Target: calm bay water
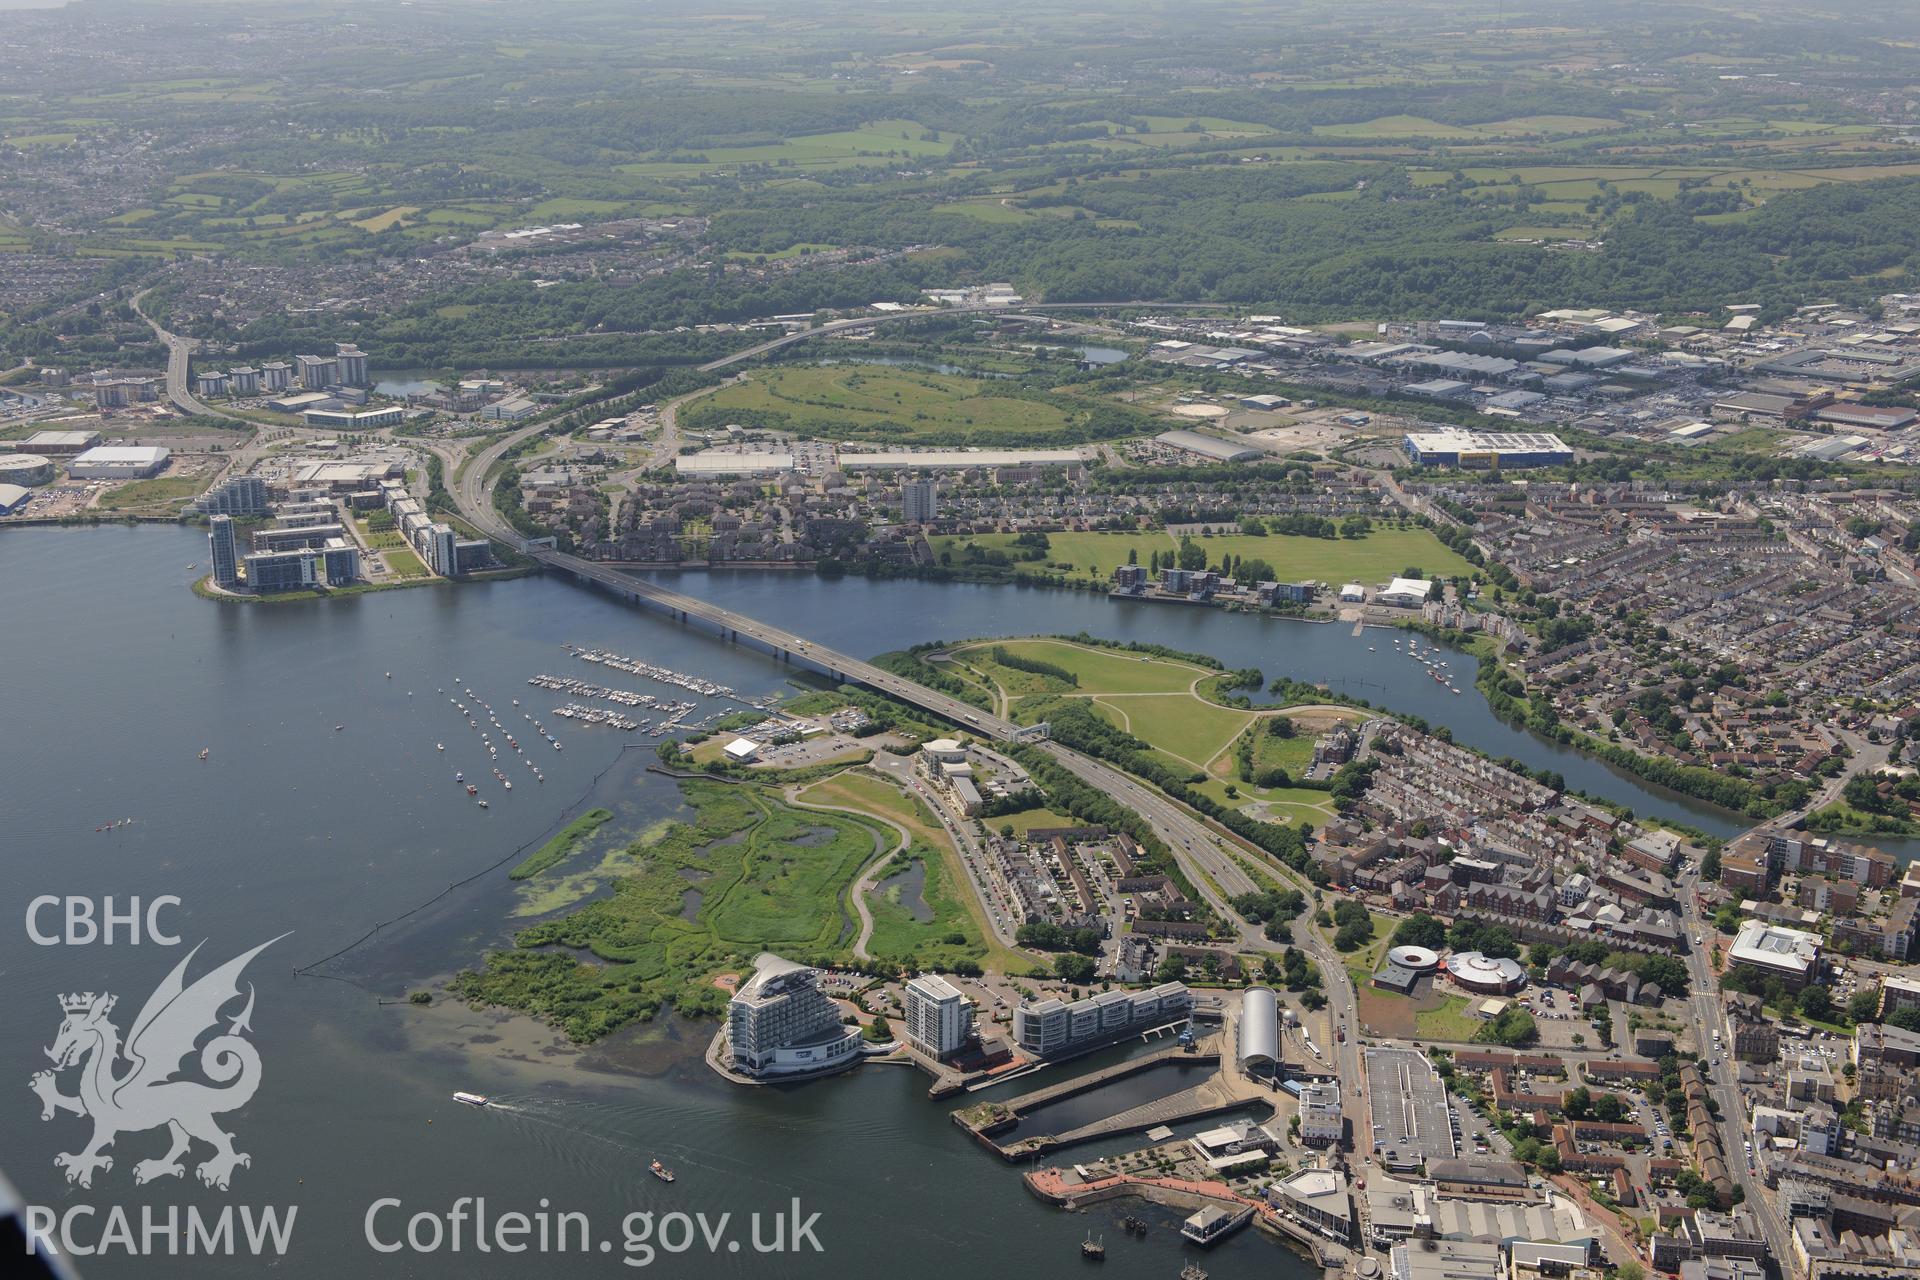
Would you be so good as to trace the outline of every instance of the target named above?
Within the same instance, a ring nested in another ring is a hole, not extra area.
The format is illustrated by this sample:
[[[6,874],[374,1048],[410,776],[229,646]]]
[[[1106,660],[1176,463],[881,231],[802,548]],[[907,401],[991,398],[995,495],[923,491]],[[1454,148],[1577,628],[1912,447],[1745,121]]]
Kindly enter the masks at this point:
[[[534,1260],[531,1255],[375,1253],[364,1241],[363,1217],[383,1196],[442,1213],[460,1196],[485,1196],[493,1212],[580,1209],[611,1242],[628,1211],[731,1213],[743,1241],[746,1215],[804,1205],[827,1252],[769,1260],[751,1252],[658,1256],[651,1275],[841,1277],[911,1264],[925,1277],[1030,1276],[1081,1265],[1075,1247],[1088,1228],[1107,1236],[1110,1276],[1171,1277],[1182,1262],[1170,1211],[1146,1242],[1124,1240],[1117,1220],[1137,1204],[1067,1216],[1033,1202],[1013,1170],[965,1140],[913,1070],[877,1067],[793,1090],[724,1087],[697,1060],[713,1025],[663,1021],[577,1055],[528,1020],[404,1002],[405,994],[472,962],[511,932],[517,891],[494,866],[592,802],[617,808],[609,840],[673,813],[675,792],[645,769],[652,741],[623,750],[623,735],[557,722],[566,749],[539,761],[549,781],[488,788],[484,813],[451,781],[454,769],[486,775],[477,739],[435,689],[469,685],[505,719],[557,705],[523,682],[535,672],[576,670],[561,643],[604,646],[757,693],[779,687],[784,672],[768,661],[550,579],[389,592],[318,604],[219,607],[187,591],[205,558],[205,540],[188,530],[150,528],[10,531],[0,539],[9,732],[0,736],[0,1078],[14,1084],[0,1115],[0,1163],[30,1201],[54,1207],[298,1206],[292,1247],[275,1274],[455,1277],[630,1274],[619,1252]],[[67,1186],[52,1158],[85,1142],[86,1123],[68,1114],[42,1124],[27,1083],[60,1025],[59,994],[113,991],[121,1029],[190,945],[205,942],[191,976],[289,930],[249,967],[263,1083],[250,1104],[220,1119],[252,1159],[226,1194],[173,1178],[136,1188],[132,1165],[165,1150],[163,1131],[122,1133],[91,1191]],[[25,904],[38,894],[183,899],[163,920],[187,946],[36,946],[25,936]],[[946,622],[914,613],[934,596],[902,595],[900,611],[833,635],[870,651],[951,629],[988,595],[954,594]],[[803,630],[841,599],[871,610],[882,600],[868,583],[715,579],[788,597]],[[1307,1277],[1308,1264],[1249,1232],[1205,1260],[1214,1277]],[[87,1277],[258,1275],[261,1260],[85,1258]],[[303,977],[294,973],[431,899],[365,945]],[[456,1088],[494,1094],[503,1107],[478,1113],[448,1100]],[[680,1172],[670,1188],[645,1173],[655,1155]],[[1023,596],[1030,630],[1043,600],[1079,605],[1075,596]],[[380,1219],[385,1238],[398,1234],[401,1213]]]

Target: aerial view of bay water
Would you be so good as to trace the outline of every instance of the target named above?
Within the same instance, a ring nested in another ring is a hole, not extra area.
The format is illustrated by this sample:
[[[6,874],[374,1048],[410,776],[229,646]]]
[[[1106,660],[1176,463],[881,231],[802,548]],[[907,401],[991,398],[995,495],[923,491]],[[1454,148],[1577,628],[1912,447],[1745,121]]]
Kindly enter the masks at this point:
[[[764,657],[560,581],[535,579],[255,609],[218,608],[187,590],[206,562],[204,534],[163,528],[13,531],[0,541],[0,586],[13,608],[9,646],[53,664],[18,689],[19,722],[58,727],[57,736],[6,735],[7,895],[23,903],[44,891],[125,903],[179,896],[162,921],[209,962],[278,937],[250,970],[264,1083],[243,1124],[249,1200],[298,1207],[295,1243],[276,1271],[313,1276],[379,1270],[385,1260],[363,1240],[367,1207],[388,1194],[406,1202],[391,1222],[471,1196],[532,1214],[542,1199],[615,1229],[626,1213],[651,1212],[819,1212],[823,1254],[781,1258],[782,1275],[886,1264],[903,1239],[940,1241],[953,1275],[984,1264],[1017,1273],[1045,1239],[1069,1262],[1089,1223],[1037,1206],[1012,1168],[969,1143],[914,1069],[872,1068],[810,1086],[741,1091],[701,1063],[714,1024],[666,1017],[582,1050],[531,1018],[478,1012],[457,1001],[407,1002],[507,942],[529,902],[506,874],[518,855],[591,807],[613,809],[601,843],[630,839],[682,809],[670,780],[648,773],[654,746],[596,726],[567,727],[539,763],[547,781],[500,790],[476,737],[441,691],[470,689],[502,711],[543,716],[560,698],[526,685],[530,675],[578,668],[563,644],[620,651],[757,696],[779,691],[791,673]],[[15,1027],[5,1068],[21,1082],[43,1067],[61,1012],[47,991],[114,991],[135,1005],[179,959],[175,947],[112,948],[11,947],[3,1015]],[[72,1196],[52,1164],[54,1124],[39,1122],[26,1092],[5,1118],[11,1173],[24,1195],[56,1206]],[[902,642],[928,636],[979,607],[958,599],[946,619],[924,614],[933,599],[903,582],[861,592]],[[84,1274],[246,1274],[252,1260],[101,1257]],[[405,1275],[521,1275],[524,1261],[475,1253],[409,1256]],[[1309,1265],[1251,1238],[1211,1258],[1213,1273],[1231,1277]],[[1178,1214],[1158,1213],[1159,1249],[1113,1250],[1116,1275],[1157,1275],[1177,1256]],[[668,1274],[750,1274],[766,1260],[663,1254],[653,1269]],[[160,1202],[217,1208],[226,1197],[189,1182]],[[125,1166],[163,1149],[162,1133],[122,1137]],[[784,577],[795,603],[845,585]],[[480,779],[492,803],[479,811],[454,774]],[[484,1111],[449,1101],[460,1090],[488,1095]],[[676,1171],[670,1188],[647,1174],[654,1158]],[[76,609],[91,619],[83,635],[68,626]]]
[[[1912,3],[1503,2],[1108,4],[798,0],[762,12],[682,0],[0,0],[0,1099],[0,1278],[761,1276],[1112,1277],[1161,1280],[1920,1280],[1920,21]]]

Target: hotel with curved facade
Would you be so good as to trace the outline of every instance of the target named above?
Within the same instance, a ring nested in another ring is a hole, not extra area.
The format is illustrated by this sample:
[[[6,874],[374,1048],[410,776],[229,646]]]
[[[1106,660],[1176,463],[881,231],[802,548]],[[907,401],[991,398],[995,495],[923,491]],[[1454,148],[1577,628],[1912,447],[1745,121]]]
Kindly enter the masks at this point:
[[[727,1056],[731,1066],[744,1075],[761,1078],[819,1074],[853,1065],[860,1057],[861,1029],[842,1023],[839,1009],[817,986],[819,970],[765,952],[756,959],[754,975],[741,984],[728,1005]]]

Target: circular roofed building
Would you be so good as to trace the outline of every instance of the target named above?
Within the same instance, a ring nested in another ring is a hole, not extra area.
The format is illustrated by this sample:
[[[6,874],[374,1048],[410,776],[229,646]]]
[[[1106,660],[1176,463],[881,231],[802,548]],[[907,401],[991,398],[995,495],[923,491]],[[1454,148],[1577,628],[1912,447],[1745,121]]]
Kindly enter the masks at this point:
[[[1518,989],[1526,983],[1526,972],[1519,962],[1510,958],[1493,958],[1478,952],[1457,952],[1448,958],[1445,968],[1448,974],[1456,984],[1470,991],[1491,994],[1504,994]]]
[[[55,478],[55,464],[48,457],[29,453],[0,453],[0,484],[10,484],[28,487],[50,484]]]
[[[1439,953],[1429,948],[1404,944],[1390,949],[1387,955],[1388,963],[1414,973],[1424,973],[1431,972],[1438,968],[1440,961]]]

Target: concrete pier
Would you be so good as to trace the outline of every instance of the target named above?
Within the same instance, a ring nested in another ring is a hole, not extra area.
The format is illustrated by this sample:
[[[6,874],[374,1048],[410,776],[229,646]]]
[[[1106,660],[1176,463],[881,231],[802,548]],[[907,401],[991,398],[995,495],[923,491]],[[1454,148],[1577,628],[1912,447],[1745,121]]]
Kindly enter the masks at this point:
[[[1014,1127],[1027,1115],[1046,1106],[1152,1070],[1172,1065],[1191,1064],[1218,1066],[1222,1059],[1214,1041],[1196,1052],[1176,1045],[998,1102],[988,1102],[953,1112],[953,1120],[984,1146],[1010,1161],[1025,1159],[1061,1147],[1104,1137],[1194,1119],[1258,1102],[1217,1073],[1202,1084],[1058,1135],[1038,1135],[1003,1144],[994,1136]]]
[[[1019,1154],[1024,1155],[1164,1125],[1171,1125],[1245,1107],[1266,1105],[1270,1115],[1273,1108],[1262,1099],[1239,1096],[1216,1080],[1208,1082],[1061,1134],[1031,1140],[1037,1145],[1031,1148],[1016,1144]]]

